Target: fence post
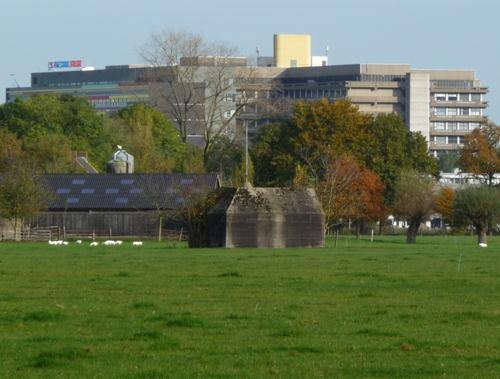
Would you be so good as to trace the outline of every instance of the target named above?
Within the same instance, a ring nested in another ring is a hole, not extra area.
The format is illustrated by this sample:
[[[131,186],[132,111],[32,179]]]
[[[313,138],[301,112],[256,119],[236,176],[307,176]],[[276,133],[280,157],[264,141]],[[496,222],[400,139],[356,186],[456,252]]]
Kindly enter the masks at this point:
[[[160,215],[159,220],[159,224],[158,237],[158,241],[161,242],[162,238],[162,218]]]
[[[181,227],[179,238],[179,242],[182,241],[183,231],[183,227]]]

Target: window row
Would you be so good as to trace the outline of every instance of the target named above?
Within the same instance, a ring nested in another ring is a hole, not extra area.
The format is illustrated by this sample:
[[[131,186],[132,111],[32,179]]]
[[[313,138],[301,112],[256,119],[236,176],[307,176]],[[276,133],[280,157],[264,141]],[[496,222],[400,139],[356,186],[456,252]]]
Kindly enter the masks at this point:
[[[338,88],[322,89],[316,88],[318,89],[307,89],[285,90],[283,95],[287,98],[296,99],[319,98],[328,97],[326,98],[339,97],[344,97],[346,93],[344,89]]]
[[[446,130],[457,131],[455,130],[465,131],[474,130],[472,129],[480,128],[480,123],[478,122],[445,122],[439,121],[441,122],[433,122],[432,125],[435,130]]]
[[[483,111],[482,108],[457,108],[440,107],[436,107],[432,108],[432,115],[443,116],[482,116]]]
[[[482,94],[478,93],[458,93],[460,94],[454,93],[435,93],[434,96],[434,100],[439,101],[460,101],[464,102],[475,101],[482,101]]]
[[[464,143],[464,137],[460,136],[433,136],[433,139],[434,143],[441,144],[460,144]]]

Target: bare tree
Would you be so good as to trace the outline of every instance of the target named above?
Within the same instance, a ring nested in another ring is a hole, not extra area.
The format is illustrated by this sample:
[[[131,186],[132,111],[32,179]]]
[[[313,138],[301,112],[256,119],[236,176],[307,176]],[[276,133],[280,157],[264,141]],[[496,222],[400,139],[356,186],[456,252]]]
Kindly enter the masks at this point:
[[[246,102],[246,91],[241,92],[236,96],[236,82],[242,83],[252,70],[241,66],[246,60],[234,59],[236,49],[221,43],[217,44],[212,44],[205,41],[202,36],[189,32],[168,30],[163,32],[153,34],[148,44],[143,47],[142,52],[143,59],[152,66],[157,84],[152,86],[154,92],[152,96],[171,118],[178,128],[181,139],[186,142],[191,133],[195,132],[203,136],[203,152],[204,162],[207,162],[210,153],[215,141],[222,135],[231,133],[230,126]]]

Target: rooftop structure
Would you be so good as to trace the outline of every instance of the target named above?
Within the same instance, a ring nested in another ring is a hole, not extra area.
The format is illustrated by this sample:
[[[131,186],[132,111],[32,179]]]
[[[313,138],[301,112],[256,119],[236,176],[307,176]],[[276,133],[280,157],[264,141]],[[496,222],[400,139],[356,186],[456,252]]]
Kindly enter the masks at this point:
[[[217,174],[65,174],[47,174],[41,176],[41,181],[53,195],[49,200],[47,207],[49,211],[129,211],[167,209],[175,210],[185,205],[194,194],[208,192],[219,187]]]

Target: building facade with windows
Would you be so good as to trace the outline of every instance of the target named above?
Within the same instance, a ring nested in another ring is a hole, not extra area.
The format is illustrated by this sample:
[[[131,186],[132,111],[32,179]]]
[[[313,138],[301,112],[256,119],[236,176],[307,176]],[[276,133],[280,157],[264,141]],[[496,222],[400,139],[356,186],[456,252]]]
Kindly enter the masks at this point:
[[[473,70],[413,70],[410,65],[394,64],[354,64],[317,67],[287,68],[261,67],[256,69],[254,85],[238,91],[250,91],[253,95],[249,97],[251,101],[238,117],[239,125],[248,127],[250,134],[255,134],[260,125],[270,123],[281,117],[291,108],[286,105],[296,100],[315,100],[326,98],[332,101],[340,99],[348,99],[358,106],[360,111],[376,115],[382,113],[397,113],[403,118],[408,129],[415,132],[421,132],[428,142],[430,152],[435,156],[460,149],[466,135],[487,122],[485,111],[487,104],[485,97],[488,90],[476,77]]]

